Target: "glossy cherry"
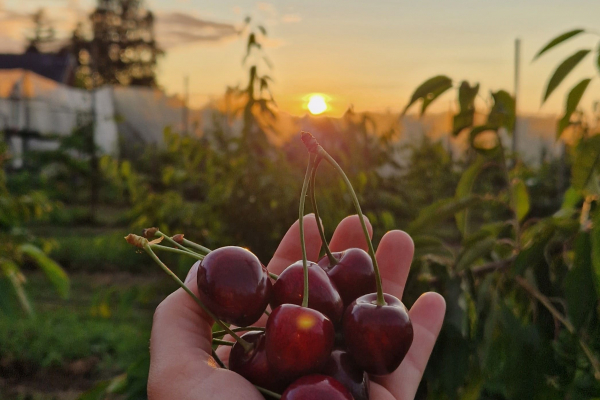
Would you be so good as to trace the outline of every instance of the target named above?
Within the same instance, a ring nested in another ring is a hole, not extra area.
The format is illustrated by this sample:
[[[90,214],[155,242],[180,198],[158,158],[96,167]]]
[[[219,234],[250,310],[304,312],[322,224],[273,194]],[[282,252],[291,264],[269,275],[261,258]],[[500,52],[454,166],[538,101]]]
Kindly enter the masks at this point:
[[[286,382],[280,378],[278,373],[271,368],[267,360],[265,349],[265,336],[264,332],[250,331],[241,336],[245,340],[254,346],[251,351],[245,352],[242,346],[237,342],[232,347],[229,357],[229,369],[237,373],[245,378],[252,383],[269,390],[279,393],[284,390],[286,386]]]
[[[343,301],[345,308],[359,297],[376,291],[376,278],[372,260],[368,253],[361,249],[357,248],[351,248],[341,252],[335,252],[331,254],[337,261],[337,265],[331,265],[329,258],[325,256],[318,261],[319,266],[325,271],[336,287]]]
[[[354,301],[346,310],[343,320],[343,329],[345,342],[347,350],[359,367],[363,368],[366,372],[376,375],[386,375],[396,370],[406,355],[413,341],[413,327],[406,308],[400,300],[390,294],[384,294],[386,305],[382,306],[377,306],[377,294],[373,293],[361,297]]]
[[[309,308],[319,311],[324,314],[335,324],[340,323],[343,313],[343,302],[336,288],[324,270],[315,263],[308,262],[309,297],[308,304]],[[273,286],[273,295],[271,301],[271,308],[274,309],[282,304],[291,304],[302,305],[304,285],[303,265],[302,261],[298,261],[286,269],[281,273]]]
[[[199,264],[197,279],[200,300],[222,321],[240,326],[247,326],[253,324],[260,318],[269,302],[272,289],[272,285],[266,269],[254,254],[241,247],[230,246],[220,248],[210,252]]]
[[[331,377],[323,375],[309,375],[299,379],[290,385],[282,395],[281,400],[353,400],[352,395],[342,384]]]
[[[266,353],[268,361],[274,371],[278,371],[282,377],[294,379],[304,375],[320,371],[327,361],[333,348],[335,333],[333,323],[321,313],[312,309],[291,304],[283,304],[273,310],[267,322],[266,329]]]
[[[367,373],[362,370],[345,350],[339,349],[335,349],[332,353],[326,365],[322,371],[323,374],[332,377],[343,385],[352,395],[355,400],[369,400],[370,381]]]

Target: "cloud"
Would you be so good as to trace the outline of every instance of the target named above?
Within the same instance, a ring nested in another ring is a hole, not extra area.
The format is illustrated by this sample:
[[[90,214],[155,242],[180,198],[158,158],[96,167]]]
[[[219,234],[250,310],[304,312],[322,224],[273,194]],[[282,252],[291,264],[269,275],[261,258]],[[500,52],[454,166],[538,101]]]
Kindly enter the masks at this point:
[[[241,14],[242,10],[240,6],[234,6],[232,9],[233,13],[237,15]]]
[[[258,2],[257,5],[258,9],[266,13],[267,15],[271,17],[275,17],[277,16],[277,12],[273,4],[265,2]]]
[[[282,16],[281,20],[285,23],[296,23],[301,21],[303,19],[297,14],[286,14]]]
[[[27,41],[27,37],[32,35],[34,25],[32,21],[32,13],[21,12],[5,8],[3,2],[0,0],[0,52],[7,52],[16,53],[24,51]],[[56,6],[46,7],[47,17],[55,29],[56,36],[58,40],[52,46],[59,47],[62,43],[71,33],[77,22],[83,18],[86,18],[87,14],[77,7],[79,2],[76,0],[70,0],[66,6]]]
[[[195,43],[216,43],[235,38],[238,34],[238,30],[233,24],[210,21],[198,18],[190,15],[176,12],[158,14],[156,21],[156,36],[160,46],[164,49]]]

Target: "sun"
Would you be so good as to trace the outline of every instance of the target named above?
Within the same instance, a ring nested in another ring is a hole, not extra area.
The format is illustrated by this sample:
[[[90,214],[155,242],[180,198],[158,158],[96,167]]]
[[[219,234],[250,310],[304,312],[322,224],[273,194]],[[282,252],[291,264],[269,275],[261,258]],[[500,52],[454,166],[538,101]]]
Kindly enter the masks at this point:
[[[316,115],[323,114],[328,108],[325,97],[320,94],[314,94],[310,95],[307,107],[311,114]]]

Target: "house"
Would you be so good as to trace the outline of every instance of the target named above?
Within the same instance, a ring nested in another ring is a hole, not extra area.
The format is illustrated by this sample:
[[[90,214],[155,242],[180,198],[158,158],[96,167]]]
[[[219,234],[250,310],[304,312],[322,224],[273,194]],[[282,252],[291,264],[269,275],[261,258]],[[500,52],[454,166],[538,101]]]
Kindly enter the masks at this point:
[[[75,71],[77,66],[77,62],[72,54],[52,54],[44,53],[28,52],[23,54],[0,54],[0,70],[13,70],[17,69],[21,70],[34,72],[36,74],[62,84],[69,85],[73,84]]]

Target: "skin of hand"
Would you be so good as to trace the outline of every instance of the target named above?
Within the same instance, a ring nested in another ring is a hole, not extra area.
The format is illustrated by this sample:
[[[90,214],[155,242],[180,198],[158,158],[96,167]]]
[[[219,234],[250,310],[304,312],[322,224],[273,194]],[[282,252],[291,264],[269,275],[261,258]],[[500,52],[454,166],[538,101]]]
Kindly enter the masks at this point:
[[[231,371],[219,368],[211,355],[211,327],[213,322],[183,289],[178,289],[164,300],[157,308],[154,316],[150,346],[151,360],[148,384],[148,399],[153,400],[179,399],[184,400],[227,399],[264,400],[263,396],[244,378]],[[442,325],[446,306],[443,297],[432,291],[420,296],[409,311],[414,331],[414,339],[408,354],[396,371],[388,376],[371,378],[370,395],[371,400],[413,400]],[[409,235],[399,230],[386,232],[380,242],[376,254],[381,273],[384,292],[391,294],[401,299],[407,278],[414,251],[414,244]],[[297,221],[286,233],[268,266],[269,271],[278,274],[301,257],[299,226]],[[368,250],[358,216],[354,215],[346,218],[339,224],[331,240],[330,247],[332,251],[341,251],[348,248],[356,247]],[[308,259],[317,262],[321,244],[314,214],[304,216],[305,236]],[[197,262],[189,273],[185,283],[194,293],[199,294],[196,282]],[[226,365],[230,348],[222,345],[216,352]],[[266,325],[266,315],[254,325],[262,326]],[[367,220],[367,225],[372,236],[372,229]]]

